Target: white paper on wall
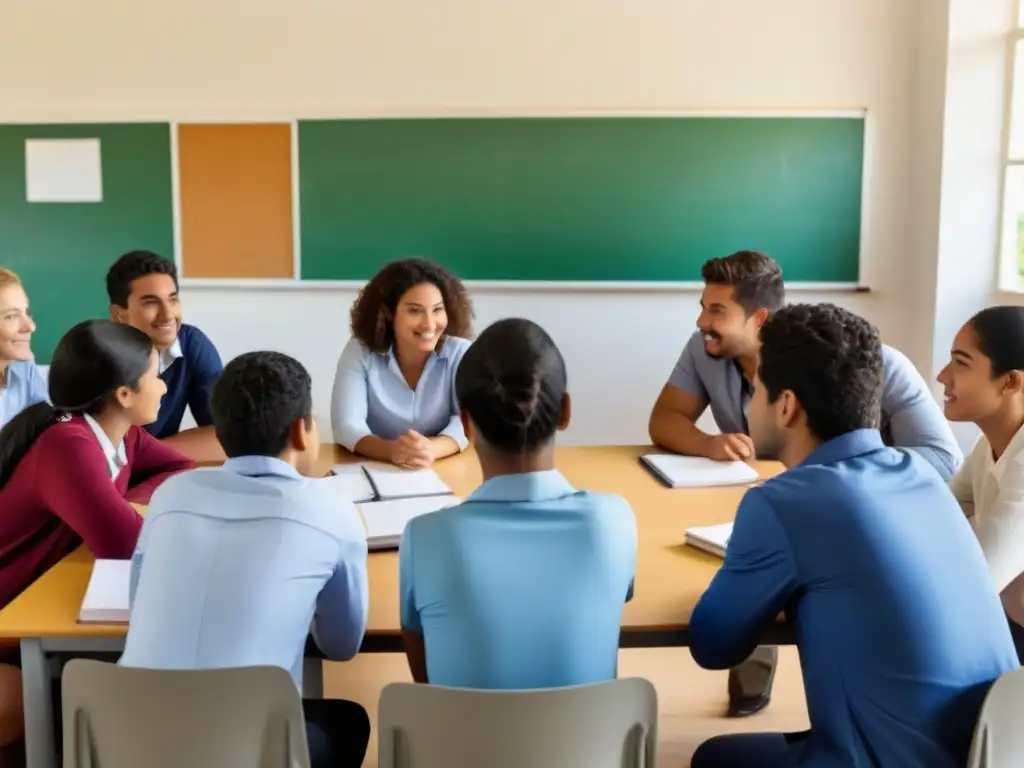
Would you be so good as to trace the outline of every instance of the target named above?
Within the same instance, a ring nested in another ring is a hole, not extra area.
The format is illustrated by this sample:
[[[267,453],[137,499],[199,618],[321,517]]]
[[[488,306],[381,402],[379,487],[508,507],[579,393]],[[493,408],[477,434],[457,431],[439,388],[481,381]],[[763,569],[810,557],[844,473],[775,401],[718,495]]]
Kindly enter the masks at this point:
[[[30,139],[25,142],[26,176],[26,200],[31,203],[102,203],[103,195],[101,153],[100,139],[96,138],[81,139]]]

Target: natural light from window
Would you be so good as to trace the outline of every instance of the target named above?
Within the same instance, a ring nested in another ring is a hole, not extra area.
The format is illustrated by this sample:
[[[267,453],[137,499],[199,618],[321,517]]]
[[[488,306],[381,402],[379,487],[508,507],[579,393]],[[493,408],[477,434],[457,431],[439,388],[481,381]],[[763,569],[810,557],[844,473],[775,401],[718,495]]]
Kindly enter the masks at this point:
[[[1011,38],[1010,49],[1012,80],[1008,113],[1008,124],[1005,138],[1006,146],[1003,199],[1003,218],[1001,238],[1001,282],[1004,288],[1024,291],[1024,2],[1020,2],[1018,14],[1018,26]]]

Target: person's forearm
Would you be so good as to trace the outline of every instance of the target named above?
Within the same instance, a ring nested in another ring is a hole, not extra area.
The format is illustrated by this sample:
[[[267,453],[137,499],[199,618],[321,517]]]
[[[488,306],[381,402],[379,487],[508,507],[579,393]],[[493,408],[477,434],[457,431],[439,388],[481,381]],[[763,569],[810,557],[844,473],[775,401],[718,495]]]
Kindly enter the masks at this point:
[[[213,426],[192,428],[162,439],[161,442],[173,448],[198,463],[215,464],[225,462],[226,456],[217,438]]]
[[[441,459],[460,453],[460,448],[457,442],[449,436],[438,436],[430,439],[431,447],[435,461]]]
[[[392,456],[393,442],[376,436],[370,435],[359,440],[354,446],[356,454],[375,460],[388,462],[392,461]]]
[[[656,414],[651,418],[649,433],[653,442],[657,445],[680,454],[699,456],[706,454],[705,444],[709,436],[697,427],[695,423],[680,413],[665,411]]]

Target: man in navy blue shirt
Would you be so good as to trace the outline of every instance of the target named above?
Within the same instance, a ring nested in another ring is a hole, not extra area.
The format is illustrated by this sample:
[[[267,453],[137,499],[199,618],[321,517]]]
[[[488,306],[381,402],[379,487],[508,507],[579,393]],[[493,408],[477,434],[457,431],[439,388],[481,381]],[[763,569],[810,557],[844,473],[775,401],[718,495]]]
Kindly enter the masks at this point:
[[[148,251],[138,250],[124,254],[109,269],[106,278],[112,320],[135,327],[150,336],[159,355],[159,372],[167,387],[167,392],[162,401],[157,421],[147,427],[148,431],[196,461],[203,462],[223,461],[224,454],[214,434],[211,401],[212,388],[223,367],[219,354],[207,336],[197,328],[182,323],[175,263]],[[197,426],[181,432],[181,423],[187,406]]]
[[[879,428],[884,356],[877,331],[863,319],[833,305],[793,305],[779,310],[761,328],[761,351],[747,420],[757,457],[780,459],[788,470],[743,496],[722,566],[690,618],[691,654],[704,668],[727,669],[746,659],[781,612],[793,626],[799,648],[811,729],[801,734],[721,735],[704,743],[693,757],[692,768],[796,766],[886,768],[953,768],[965,765],[976,720],[991,681],[1019,665],[1004,614],[980,548],[961,509],[937,472],[916,452],[885,447]]]

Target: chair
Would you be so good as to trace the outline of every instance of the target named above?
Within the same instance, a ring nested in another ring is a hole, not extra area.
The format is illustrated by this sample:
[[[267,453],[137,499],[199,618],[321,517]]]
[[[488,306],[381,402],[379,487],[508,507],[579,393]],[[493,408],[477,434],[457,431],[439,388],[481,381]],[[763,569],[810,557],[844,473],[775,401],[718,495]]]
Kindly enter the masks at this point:
[[[653,684],[642,678],[629,678],[602,683],[561,688],[519,691],[489,691],[404,683],[390,684],[383,689],[379,703],[379,768],[541,768],[656,768],[657,729],[657,697]]]
[[[992,685],[985,698],[974,733],[968,760],[968,768],[1015,768],[1024,765],[1024,731],[1020,723],[1020,714],[1024,709],[1024,668],[1019,668],[1002,674]]]
[[[75,659],[66,664],[62,679],[64,768],[310,768],[303,710],[298,691],[288,671],[272,666],[205,670],[161,670],[130,668],[93,660]]]

